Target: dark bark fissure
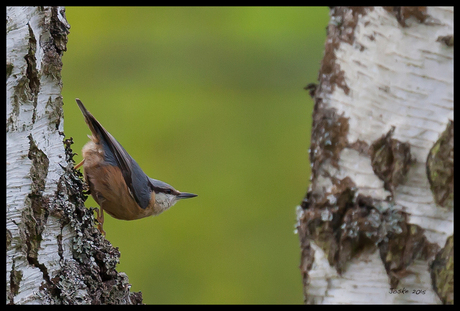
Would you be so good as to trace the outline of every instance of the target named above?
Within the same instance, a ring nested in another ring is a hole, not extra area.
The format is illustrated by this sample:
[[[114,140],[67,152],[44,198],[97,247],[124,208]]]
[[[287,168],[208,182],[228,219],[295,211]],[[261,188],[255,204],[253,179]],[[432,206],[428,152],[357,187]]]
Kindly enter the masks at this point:
[[[410,152],[411,148],[409,142],[401,142],[398,140],[391,138],[396,128],[392,126],[391,130],[380,138],[373,142],[368,152],[371,158],[372,167],[374,172],[384,183],[384,188],[391,193],[391,200],[394,200],[394,194],[395,188],[406,181],[408,172],[412,164],[416,163],[416,159]]]
[[[32,28],[28,24],[29,32],[29,47],[28,52],[24,57],[27,64],[26,75],[29,81],[29,87],[33,97],[36,98],[39,91],[40,87],[40,80],[39,80],[35,55],[37,46],[37,42],[34,35]],[[36,99],[35,100],[35,107],[36,105]],[[35,119],[34,117],[33,121],[34,123]]]
[[[403,27],[407,27],[406,20],[407,19],[411,17],[413,17],[417,19],[420,23],[423,23],[428,17],[427,13],[426,12],[426,7],[422,6],[416,6],[412,7],[404,6],[394,6],[392,7],[384,7],[387,11],[393,14],[396,18],[399,24]]]
[[[46,225],[49,214],[48,208],[49,200],[47,197],[42,195],[45,187],[46,179],[48,172],[49,160],[45,153],[37,147],[31,133],[29,136],[29,149],[28,158],[33,162],[30,171],[30,176],[32,181],[31,192],[26,200],[28,206],[30,206],[30,212],[23,212],[23,225],[25,238],[26,252],[26,256],[27,260],[30,265],[39,268],[46,283],[41,285],[48,288],[54,296],[59,297],[60,292],[54,285],[51,280],[46,266],[38,261],[38,252],[42,238],[42,233]]]
[[[10,287],[8,293],[9,304],[14,304],[14,296],[18,294],[19,290],[19,285],[22,278],[22,271],[16,271],[14,258],[13,258],[11,271],[10,274]]]

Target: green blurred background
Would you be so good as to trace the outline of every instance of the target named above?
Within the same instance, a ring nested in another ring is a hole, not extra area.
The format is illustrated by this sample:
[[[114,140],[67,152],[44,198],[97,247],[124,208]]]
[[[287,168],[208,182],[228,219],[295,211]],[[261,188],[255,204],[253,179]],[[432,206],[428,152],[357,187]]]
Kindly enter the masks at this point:
[[[133,291],[142,291],[144,303],[303,303],[301,275],[298,267],[300,255],[298,236],[294,234],[295,210],[306,192],[310,173],[308,156],[313,101],[303,87],[316,80],[323,51],[329,8],[299,7],[173,7],[66,7],[66,17],[71,26],[67,48],[63,58],[63,93],[65,105],[65,134],[74,138],[77,164],[81,159],[81,148],[88,140],[89,131],[75,102],[76,97],[80,98],[88,109],[125,148],[149,176],[169,183],[179,190],[199,194],[197,198],[180,202],[159,216],[133,221],[122,221],[106,216],[104,227],[107,239],[122,252],[118,270],[128,274]],[[90,197],[85,206],[98,206]]]

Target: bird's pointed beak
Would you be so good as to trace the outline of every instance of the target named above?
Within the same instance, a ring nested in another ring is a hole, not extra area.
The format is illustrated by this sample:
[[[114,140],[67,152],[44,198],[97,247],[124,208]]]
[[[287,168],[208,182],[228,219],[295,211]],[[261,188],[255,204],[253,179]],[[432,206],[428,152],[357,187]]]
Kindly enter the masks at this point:
[[[196,194],[181,192],[177,197],[181,199],[192,198],[197,196]]]

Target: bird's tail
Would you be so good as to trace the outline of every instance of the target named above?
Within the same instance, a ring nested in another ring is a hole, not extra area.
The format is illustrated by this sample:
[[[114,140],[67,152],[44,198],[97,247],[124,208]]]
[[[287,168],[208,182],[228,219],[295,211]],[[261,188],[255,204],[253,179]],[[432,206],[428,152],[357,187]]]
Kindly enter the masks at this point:
[[[103,127],[101,125],[95,118],[86,108],[81,101],[77,98],[76,97],[76,101],[82,113],[85,118],[85,120],[91,131],[93,136],[93,138],[98,140],[100,139],[100,135],[104,133],[105,131]]]

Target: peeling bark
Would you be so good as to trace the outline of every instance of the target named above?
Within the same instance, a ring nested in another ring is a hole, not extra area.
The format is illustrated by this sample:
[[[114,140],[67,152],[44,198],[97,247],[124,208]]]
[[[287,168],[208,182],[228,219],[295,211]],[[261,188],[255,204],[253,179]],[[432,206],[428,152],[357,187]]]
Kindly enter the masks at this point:
[[[94,225],[93,210],[83,207],[87,196],[83,194],[84,184],[81,174],[73,169],[72,139],[64,139],[61,87],[62,54],[66,50],[67,36],[70,27],[65,18],[65,10],[61,7],[7,7],[7,198],[6,249],[7,253],[6,298],[8,304],[142,304],[142,293],[130,293],[128,276],[115,270],[121,253],[103,238]]]
[[[453,238],[453,183],[453,8],[425,7],[332,7],[325,50],[319,74],[319,85],[309,84],[306,88],[315,101],[310,152],[312,170],[311,183],[305,198],[297,209],[297,227],[301,250],[300,270],[303,278],[305,303],[453,303]]]

